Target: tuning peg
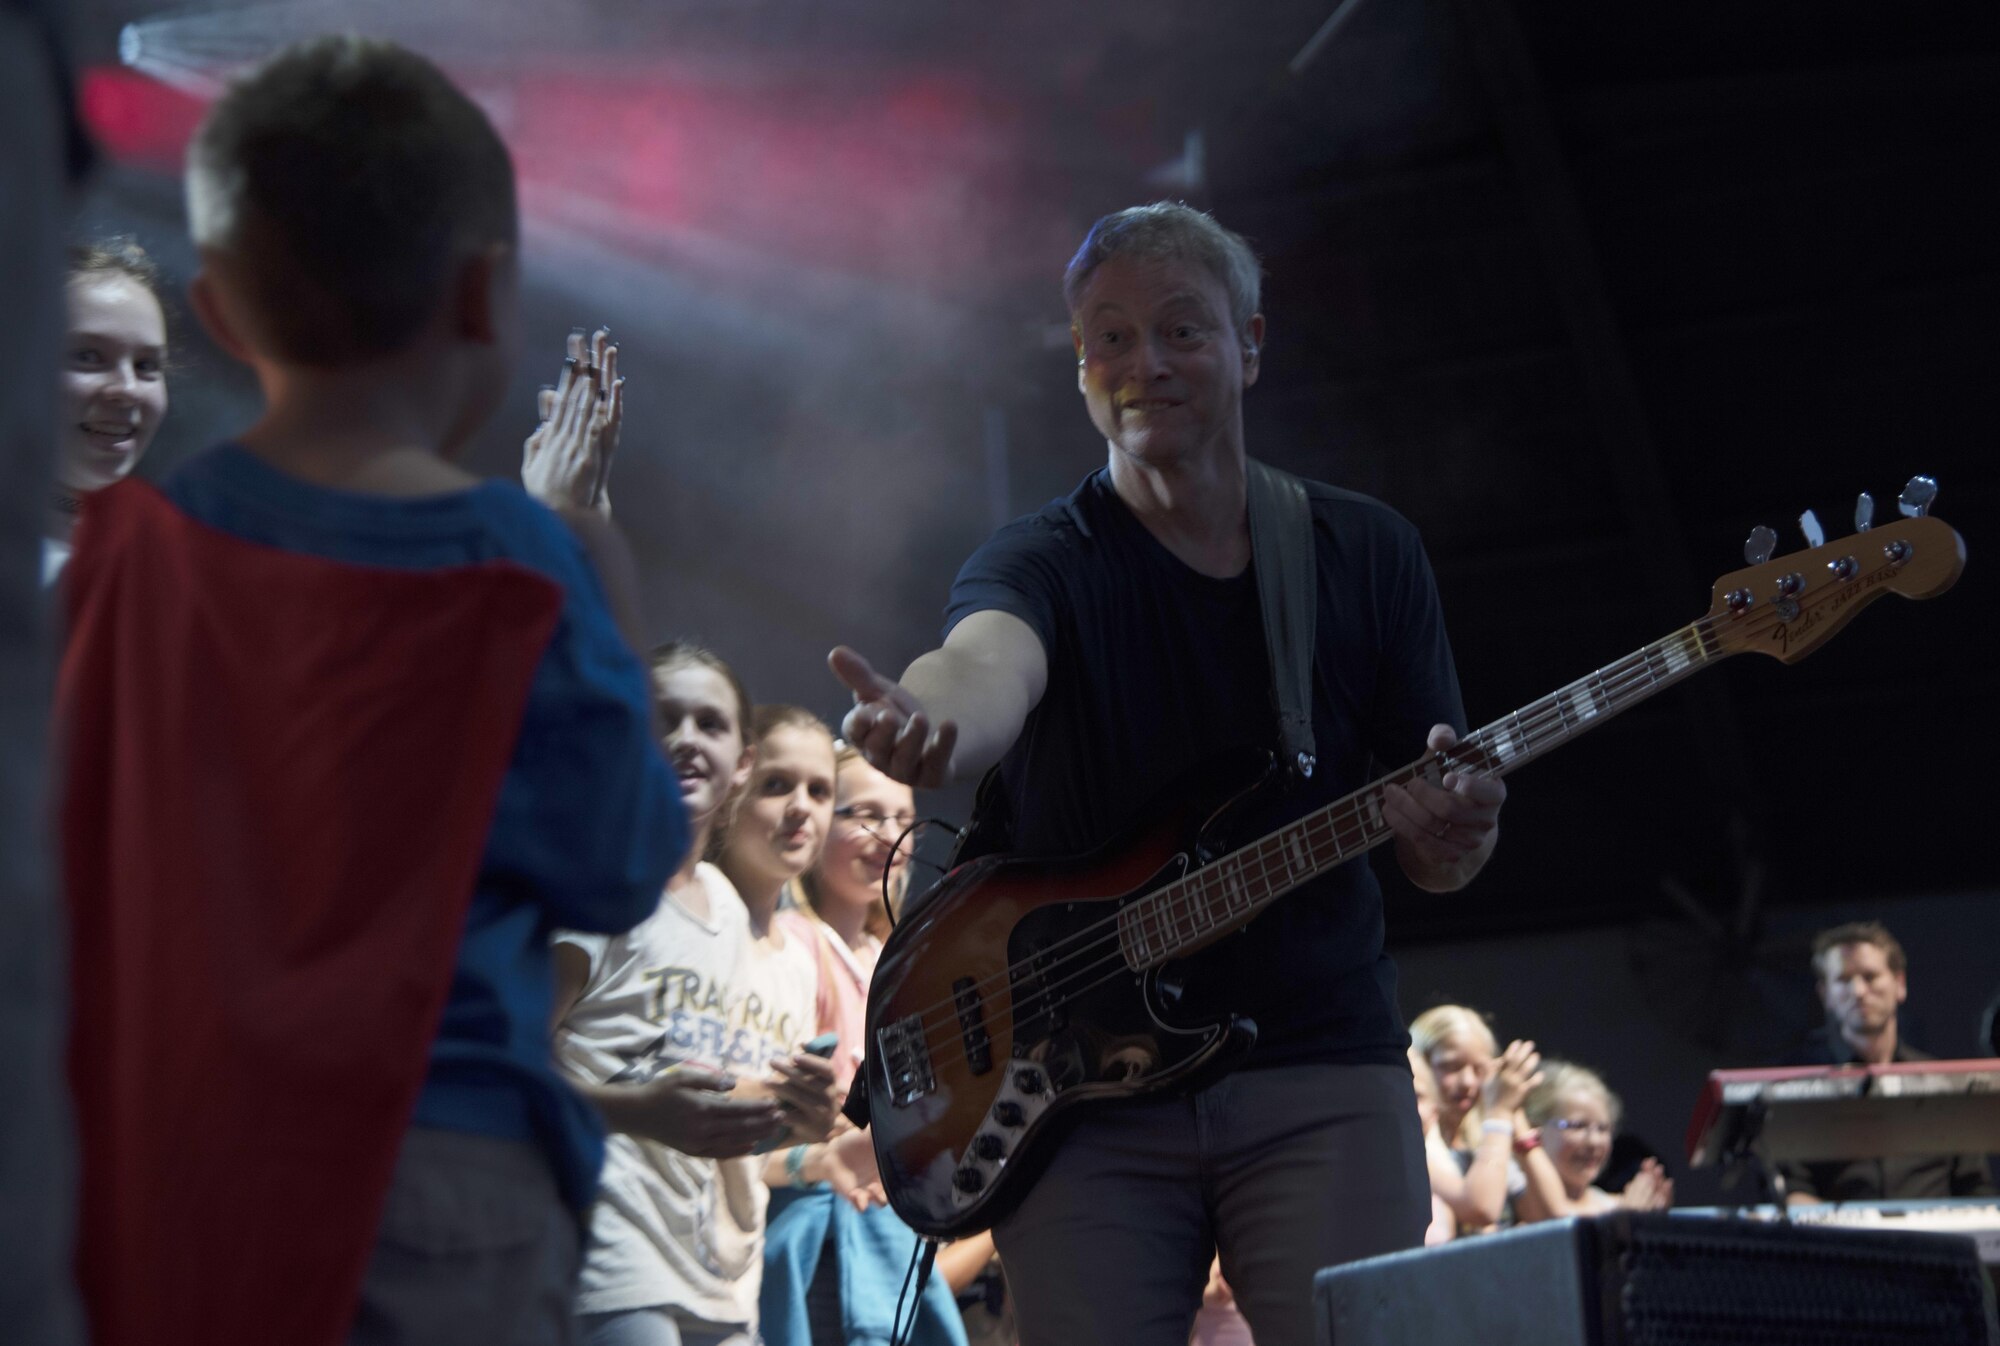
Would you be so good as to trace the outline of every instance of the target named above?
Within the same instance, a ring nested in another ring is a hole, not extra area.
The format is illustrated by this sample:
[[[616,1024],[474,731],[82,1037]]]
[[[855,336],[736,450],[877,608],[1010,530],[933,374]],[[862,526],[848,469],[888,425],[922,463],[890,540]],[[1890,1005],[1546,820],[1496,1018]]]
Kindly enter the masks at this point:
[[[1864,491],[1858,496],[1854,515],[1855,529],[1857,533],[1868,531],[1872,525],[1875,505],[1872,495]]]
[[[1761,565],[1769,560],[1775,548],[1777,537],[1775,531],[1764,525],[1757,525],[1751,532],[1746,540],[1744,551],[1746,561],[1753,565]]]
[[[1825,544],[1825,534],[1813,511],[1809,509],[1800,515],[1798,522],[1809,548],[1817,548]]]
[[[1935,480],[1927,476],[1918,475],[1911,478],[1900,495],[1898,501],[1899,509],[1904,516],[1914,518],[1926,515],[1938,492],[1938,486]]]

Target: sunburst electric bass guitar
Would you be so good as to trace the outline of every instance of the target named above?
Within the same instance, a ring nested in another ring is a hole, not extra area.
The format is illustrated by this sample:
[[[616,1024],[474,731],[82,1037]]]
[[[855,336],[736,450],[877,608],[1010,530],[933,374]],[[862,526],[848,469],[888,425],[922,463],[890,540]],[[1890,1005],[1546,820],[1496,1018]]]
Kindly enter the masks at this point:
[[[873,978],[867,1016],[866,1080],[876,1156],[892,1206],[917,1233],[942,1239],[977,1232],[999,1220],[1019,1201],[1066,1115],[1092,1102],[1166,1090],[1219,1067],[1254,1036],[1254,1028],[1231,1019],[1190,1021],[1175,1011],[1191,970],[1180,960],[1245,924],[1287,891],[1391,838],[1380,804],[1384,786],[1456,771],[1495,776],[1511,772],[1711,663],[1747,651],[1794,663],[1827,641],[1867,604],[1885,594],[1924,599],[1949,589],[1964,565],[1964,543],[1952,528],[1926,512],[1935,484],[1917,477],[1903,495],[1903,518],[1870,529],[1866,496],[1852,537],[1824,544],[1809,514],[1803,521],[1811,549],[1771,561],[1772,533],[1760,528],[1748,550],[1756,564],[1720,578],[1702,618],[1470,734],[1447,753],[1428,755],[1249,844],[1227,848],[1225,819],[1265,773],[1253,768],[1227,792],[1208,773],[1203,788],[1172,792],[1136,833],[1085,857],[1057,861],[996,854],[960,864],[940,880],[889,938]]]

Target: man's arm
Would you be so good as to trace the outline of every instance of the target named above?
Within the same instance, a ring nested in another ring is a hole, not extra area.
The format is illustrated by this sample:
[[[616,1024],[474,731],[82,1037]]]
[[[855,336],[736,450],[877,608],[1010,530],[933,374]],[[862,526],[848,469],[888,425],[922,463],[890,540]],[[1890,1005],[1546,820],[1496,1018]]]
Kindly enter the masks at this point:
[[[856,704],[843,721],[843,735],[869,762],[893,778],[920,788],[937,788],[985,771],[1010,748],[1047,687],[1047,655],[1040,638],[1026,622],[1008,613],[991,609],[974,612],[955,625],[941,647],[915,659],[898,683],[881,676],[860,654],[844,646],[831,651],[828,665],[854,695]]]

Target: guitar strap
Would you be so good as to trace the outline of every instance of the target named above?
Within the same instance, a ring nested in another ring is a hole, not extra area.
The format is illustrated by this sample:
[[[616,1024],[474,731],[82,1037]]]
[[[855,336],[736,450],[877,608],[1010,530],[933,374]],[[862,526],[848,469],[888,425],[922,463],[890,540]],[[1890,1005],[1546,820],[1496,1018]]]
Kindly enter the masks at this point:
[[[1246,458],[1249,526],[1262,620],[1278,718],[1281,759],[1295,781],[1310,778],[1317,764],[1311,716],[1311,675],[1315,637],[1317,581],[1314,535],[1305,485],[1296,476]]]

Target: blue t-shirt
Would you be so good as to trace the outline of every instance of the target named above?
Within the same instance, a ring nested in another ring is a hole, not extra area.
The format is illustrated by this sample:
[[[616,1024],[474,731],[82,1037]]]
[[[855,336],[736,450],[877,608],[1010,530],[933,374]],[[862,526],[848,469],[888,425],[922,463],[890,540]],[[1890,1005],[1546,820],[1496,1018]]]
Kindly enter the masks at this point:
[[[183,512],[209,526],[254,542],[346,563],[405,569],[451,568],[506,558],[559,584],[564,605],[531,687],[516,746],[501,788],[446,1003],[412,1124],[539,1143],[548,1154],[566,1200],[581,1211],[592,1197],[602,1159],[602,1128],[595,1115],[554,1073],[548,1044],[553,982],[549,937],[555,927],[620,932],[650,915],[689,842],[678,783],[653,736],[648,675],[614,624],[598,578],[576,537],[553,514],[511,483],[491,482],[437,497],[394,498],[325,489],[282,473],[237,445],[224,445],[179,467],[161,487]]]
[[[980,609],[1009,612],[1037,631],[1048,657],[1048,687],[998,768],[1013,850],[1046,856],[1081,855],[1119,837],[1164,790],[1230,750],[1278,748],[1277,720],[1253,568],[1227,580],[1204,576],[1167,551],[1116,496],[1107,470],[1099,470],[1066,497],[997,531],[964,565],[951,591],[945,631]],[[1414,527],[1377,500],[1307,482],[1318,567],[1312,719],[1318,763],[1312,782],[1246,817],[1229,845],[1241,845],[1422,755],[1430,726],[1447,722],[1463,733],[1463,709],[1431,571]],[[1194,956],[1182,1010],[1192,1018],[1233,1013],[1254,1018],[1260,1031],[1249,1065],[1321,1062],[1400,1064],[1409,1041],[1396,1003],[1394,966],[1384,952],[1381,890],[1366,857],[1339,866],[1280,899],[1245,929]]]

